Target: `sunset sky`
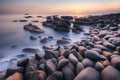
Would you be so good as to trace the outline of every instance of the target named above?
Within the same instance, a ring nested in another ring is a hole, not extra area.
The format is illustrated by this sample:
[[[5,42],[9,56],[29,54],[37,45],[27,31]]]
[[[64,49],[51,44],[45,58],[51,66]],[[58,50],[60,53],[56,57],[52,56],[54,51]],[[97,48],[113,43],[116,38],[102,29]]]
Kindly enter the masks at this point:
[[[4,14],[19,13],[17,14],[22,13],[51,13],[55,14],[53,13],[64,14],[98,14],[107,13],[120,12],[120,0],[0,0],[0,14]]]

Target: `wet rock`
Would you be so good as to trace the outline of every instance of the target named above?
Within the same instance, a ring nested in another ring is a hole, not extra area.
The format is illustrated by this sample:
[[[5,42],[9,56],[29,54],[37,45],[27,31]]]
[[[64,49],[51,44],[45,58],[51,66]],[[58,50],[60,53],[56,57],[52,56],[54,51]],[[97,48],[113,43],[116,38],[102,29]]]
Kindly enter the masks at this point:
[[[73,17],[71,16],[61,16],[61,19],[71,21],[69,20],[73,20]]]
[[[73,54],[70,54],[68,58],[72,63],[75,67],[79,61],[78,60]]]
[[[85,57],[82,61],[83,66],[86,67],[93,67],[94,64],[93,63],[90,59],[86,58]]]
[[[56,43],[59,44],[66,44],[70,43],[70,41],[65,39],[60,39],[59,41],[58,39]]]
[[[22,59],[18,61],[17,62],[17,66],[22,66],[22,67],[26,66],[29,60],[29,58],[24,58],[26,59]]]
[[[45,58],[41,58],[43,59],[40,59],[39,64],[45,64],[46,63],[46,59]]]
[[[31,53],[36,53],[41,51],[37,48],[25,48],[21,51]]]
[[[75,75],[69,67],[65,66],[66,67],[62,68],[62,72],[64,76],[64,80],[73,80],[75,76]],[[68,78],[68,76],[69,76],[69,77]]]
[[[78,48],[80,55],[84,56],[84,51],[85,53],[86,49],[84,46],[79,46]]]
[[[59,71],[61,69],[70,62],[69,61],[68,59],[61,59],[58,63],[58,66],[57,67]]]
[[[35,54],[35,59],[39,61],[41,59],[45,57],[45,54],[40,52]]]
[[[25,30],[36,33],[44,33],[45,31],[35,25],[32,25],[31,23],[24,26],[24,28]]]
[[[109,29],[112,31],[116,31],[120,28],[116,27],[110,27]]]
[[[37,20],[33,20],[35,21],[31,21],[34,22],[40,22]]]
[[[62,72],[58,71],[54,72],[48,76],[46,80],[63,80],[63,76]]]
[[[119,45],[116,49],[120,54],[120,47]]]
[[[61,55],[67,58],[69,56],[70,52],[69,50],[64,50],[66,51],[63,51],[62,50]]]
[[[4,80],[23,80],[23,75],[20,73],[17,72],[15,73],[14,74],[10,76],[6,79]]]
[[[25,16],[25,18],[32,18],[32,16]]]
[[[25,74],[27,72],[34,71],[38,69],[38,61],[33,57],[29,59],[28,64],[27,63],[25,70]]]
[[[104,67],[102,63],[100,62],[96,62],[95,66],[96,70],[101,71],[105,68]]]
[[[66,58],[64,56],[60,56],[58,59],[59,62],[61,60],[64,59]]]
[[[91,40],[93,43],[100,41],[100,38],[97,36],[93,36]]]
[[[83,70],[84,68],[83,64],[80,62],[79,61],[76,67],[76,74],[77,74]]]
[[[6,74],[4,72],[0,72],[0,80],[5,80],[5,78]]]
[[[27,20],[19,20],[19,22],[27,22]]]
[[[39,64],[39,70],[41,70],[46,71],[45,66],[45,64]]]
[[[25,80],[45,80],[47,75],[46,74],[45,72],[41,70],[36,70],[38,71],[31,71],[26,73],[25,76]]]
[[[95,68],[89,67],[84,69],[75,77],[75,79],[73,80],[101,80],[100,77],[100,76],[99,72],[94,69]]]
[[[53,51],[49,50],[45,50],[45,57],[46,59],[50,59],[54,58],[53,53]]]
[[[53,51],[53,57],[57,59],[58,59],[59,55],[60,57],[60,52],[58,51]]]
[[[57,68],[55,64],[53,63],[51,59],[50,59],[46,61],[46,70],[48,75],[49,75],[57,70]]]
[[[88,58],[92,59],[93,60],[100,60],[101,58],[100,54],[98,52],[90,50],[86,50],[88,51],[85,51],[85,57]]]
[[[113,54],[107,51],[103,51],[103,55],[108,58]]]
[[[97,44],[93,47],[101,49],[103,51],[107,51],[107,48],[102,45],[99,45]]]
[[[83,29],[82,27],[78,25],[74,25],[72,29],[72,31],[76,33],[79,33],[84,30]]]
[[[101,49],[97,48],[94,48],[90,49],[90,50],[98,52],[100,54],[104,53],[103,52]]]
[[[101,73],[102,79],[103,80],[119,80],[120,78],[120,72],[116,70],[116,69],[111,66],[106,67]]]
[[[30,36],[30,40],[37,40],[37,38],[33,36]]]
[[[6,76],[7,77],[17,72],[22,73],[24,73],[24,68],[22,67],[10,67],[7,69]]]
[[[18,20],[14,20],[11,22],[18,22]]]
[[[107,35],[108,32],[106,31],[99,31],[101,32],[97,35],[101,38],[102,38]]]
[[[119,70],[120,72],[120,56],[116,56],[118,57],[113,57],[111,61],[112,66]]]
[[[48,45],[44,46],[43,45],[43,49],[51,49],[49,50],[54,49],[50,46],[46,46]]]
[[[110,61],[106,60],[105,61],[104,60],[102,64],[106,67],[110,65],[111,65]]]
[[[83,60],[82,59],[82,57],[74,48],[73,50],[72,48],[71,53],[73,53],[73,54],[78,60],[79,61]]]
[[[45,43],[49,41],[49,39],[47,38],[42,38],[44,39],[40,39],[41,44],[42,43]]]
[[[107,48],[114,49],[116,47],[114,45],[108,42],[103,42],[103,45]]]

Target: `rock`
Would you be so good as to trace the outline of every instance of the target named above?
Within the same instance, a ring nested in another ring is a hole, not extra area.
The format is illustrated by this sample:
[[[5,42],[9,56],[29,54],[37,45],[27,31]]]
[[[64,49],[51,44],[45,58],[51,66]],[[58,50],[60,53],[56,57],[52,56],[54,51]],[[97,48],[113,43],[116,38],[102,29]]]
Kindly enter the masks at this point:
[[[63,51],[62,50],[61,55],[67,58],[69,56],[70,52],[69,50],[64,50],[66,51]]]
[[[78,60],[79,61],[83,60],[82,59],[82,57],[74,48],[73,50],[72,48],[71,53],[73,53],[73,54]]]
[[[113,54],[107,51],[103,51],[103,55],[108,58]]]
[[[31,53],[36,53],[41,51],[37,48],[25,48],[21,51]]]
[[[46,71],[45,66],[45,64],[39,64],[39,70],[41,70]]]
[[[25,76],[25,80],[45,80],[47,75],[46,74],[45,72],[41,70],[36,70],[38,71],[31,71],[26,73]]]
[[[120,71],[120,56],[116,57],[114,57],[111,59],[111,63],[113,67],[114,67]]]
[[[75,79],[73,80],[101,80],[100,77],[100,76],[99,72],[94,69],[95,68],[89,67],[84,69],[75,77]]]
[[[69,67],[65,66],[66,67],[62,68],[62,72],[64,76],[64,79],[62,80],[73,80],[75,76],[75,75],[71,70]],[[69,76],[69,77],[68,78],[68,76]]]
[[[107,66],[111,65],[110,61],[106,60],[104,62],[103,60],[103,64],[102,62],[103,66],[107,67]]]
[[[24,30],[26,30],[30,32],[37,33],[44,33],[45,31],[35,25],[33,25],[30,23],[24,26]]]
[[[55,64],[53,63],[51,59],[50,59],[46,61],[46,70],[48,75],[49,75],[57,70],[57,68]]]
[[[58,63],[56,58],[52,58],[51,60],[56,66],[56,68]]]
[[[91,40],[93,43],[100,41],[100,38],[97,36],[93,36]]]
[[[117,50],[120,54],[120,47],[119,45],[116,49],[116,52]]]
[[[7,69],[6,76],[7,77],[8,77],[17,72],[22,73],[24,73],[24,68],[22,67],[10,67]]]
[[[27,64],[29,60],[29,58],[24,58],[26,59],[22,59],[18,61],[17,62],[17,66],[20,66],[25,67]]]
[[[105,68],[104,67],[102,63],[100,62],[96,62],[95,66],[96,70],[101,71]]]
[[[85,53],[86,49],[84,46],[79,46],[78,48],[80,55],[84,56],[84,51]]]
[[[46,59],[50,59],[54,58],[53,53],[53,51],[49,50],[45,50],[45,57]]]
[[[25,74],[27,72],[34,71],[38,69],[38,61],[33,57],[29,59],[28,64],[27,63],[25,70]]]
[[[81,33],[79,32],[83,31],[83,28],[78,25],[74,25],[72,29],[72,31],[76,33]]]
[[[76,74],[77,74],[83,70],[84,68],[83,64],[80,62],[79,61],[76,67]]]
[[[40,59],[39,64],[45,64],[46,63],[46,59],[45,58],[41,58],[43,59]]]
[[[56,43],[59,44],[66,44],[70,43],[70,41],[65,39],[60,39],[59,41],[58,39]]]
[[[35,59],[39,61],[41,59],[45,57],[45,54],[40,52],[35,54]]]
[[[68,66],[72,71],[73,72],[75,73],[76,69],[75,70],[76,66],[73,65],[72,62],[68,61],[70,62],[67,64],[67,68]]]
[[[58,70],[60,70],[66,65],[70,62],[69,61],[68,59],[61,59],[58,63],[58,67],[57,65]]]
[[[93,63],[90,59],[86,58],[85,57],[82,61],[83,66],[86,67],[93,67],[94,64]]]
[[[47,46],[45,46],[44,44],[43,49],[50,49],[48,50],[54,49],[50,46],[45,45]]]
[[[107,35],[108,32],[106,31],[100,31],[98,35],[101,39],[102,38]]]
[[[30,36],[30,40],[37,40],[37,38],[33,36]]]
[[[44,39],[40,39],[41,44],[42,43],[45,43],[49,41],[49,39],[47,38],[42,38]]]
[[[37,20],[33,20],[35,21],[31,21],[34,22],[40,22]]]
[[[58,59],[59,55],[60,57],[60,52],[58,51],[53,51],[53,57],[57,59]]]
[[[102,43],[104,44],[103,45],[107,48],[114,49],[116,47],[114,45],[106,41]]]
[[[25,16],[25,18],[32,18],[32,16]]]
[[[61,60],[64,59],[66,58],[64,56],[60,56],[58,59],[59,62]]]
[[[4,72],[0,72],[0,80],[5,80],[5,78],[6,74]]]
[[[102,72],[101,71],[102,80],[120,80],[120,72],[116,70],[116,69],[111,66],[106,67]]]
[[[62,72],[58,71],[54,72],[48,76],[46,80],[63,80],[63,76]]]
[[[23,77],[24,76],[20,73],[17,72],[15,73],[14,74],[10,76],[6,79],[4,80],[24,80]]]
[[[73,20],[73,17],[71,16],[61,16],[61,19],[71,21],[69,20]]]
[[[100,54],[104,53],[103,52],[101,49],[97,48],[94,48],[90,49],[90,50],[98,52]]]
[[[97,44],[93,47],[101,49],[103,51],[107,51],[107,48],[102,45],[99,45]]]
[[[73,54],[70,54],[68,58],[69,58],[69,59],[72,63],[75,67],[79,61],[78,60]]]
[[[27,20],[19,20],[19,22],[27,22]]]
[[[88,51],[85,51],[85,57],[93,60],[100,60],[101,58],[100,54],[98,52],[90,50],[86,50]]]
[[[110,27],[109,29],[112,31],[116,31],[120,28],[116,27]]]

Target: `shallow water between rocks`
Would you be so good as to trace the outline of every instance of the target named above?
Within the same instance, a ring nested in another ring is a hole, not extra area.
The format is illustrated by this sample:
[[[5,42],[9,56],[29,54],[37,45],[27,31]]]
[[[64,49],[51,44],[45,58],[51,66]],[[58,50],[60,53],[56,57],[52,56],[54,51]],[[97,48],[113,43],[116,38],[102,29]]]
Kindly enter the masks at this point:
[[[26,57],[30,57],[34,55],[35,54],[27,53],[22,52],[22,49],[25,48],[39,48],[41,52],[43,51],[42,46],[45,45],[51,45],[55,47],[57,47],[56,42],[57,40],[62,38],[63,37],[71,39],[71,43],[69,45],[74,43],[75,42],[80,41],[89,37],[90,36],[84,35],[84,32],[88,32],[89,32],[89,30],[90,26],[85,26],[87,25],[82,26],[84,29],[84,31],[79,34],[73,33],[72,31],[68,32],[59,32],[55,31],[51,28],[42,26],[42,24],[41,22],[45,21],[45,18],[37,18],[37,16],[40,16],[38,15],[33,15],[32,14],[33,18],[28,18],[30,19],[23,18],[26,16],[24,15],[0,15],[0,71],[6,71],[6,69],[10,66],[16,66],[17,59],[18,60]],[[27,31],[26,32],[23,28],[23,26],[29,23],[33,23],[32,24],[36,25],[46,31],[44,32],[46,33],[34,34],[36,33],[31,33]],[[46,43],[40,43],[40,38],[38,38],[39,37],[44,38],[49,36],[53,36],[54,38],[53,40]],[[14,20],[25,20],[23,19],[29,20],[26,22],[11,22]],[[37,40],[32,41],[31,39],[30,41],[30,36],[35,36],[36,38],[37,36]],[[38,20],[40,22],[30,22],[34,20]],[[39,15],[41,16],[43,16],[43,15]],[[11,47],[14,46],[14,48]],[[45,14],[44,16],[46,16]]]

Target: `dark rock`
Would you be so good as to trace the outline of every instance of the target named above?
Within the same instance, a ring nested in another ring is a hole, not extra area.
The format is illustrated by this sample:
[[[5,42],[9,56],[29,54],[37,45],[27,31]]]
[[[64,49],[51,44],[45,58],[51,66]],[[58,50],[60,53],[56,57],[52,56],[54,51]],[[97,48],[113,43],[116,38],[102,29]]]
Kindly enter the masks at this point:
[[[58,66],[57,67],[59,71],[61,69],[70,62],[69,61],[68,59],[61,59],[58,63]]]
[[[58,71],[54,72],[48,76],[46,80],[63,80],[63,76],[62,72]]]
[[[24,58],[26,59],[22,59],[18,61],[17,62],[17,66],[22,66],[22,67],[26,66],[29,60],[29,58]]]
[[[61,19],[71,21],[69,20],[73,20],[73,17],[71,16],[61,16]]]
[[[114,49],[116,47],[114,45],[106,41],[102,43],[104,44],[103,45],[107,48]]]
[[[43,59],[40,59],[39,64],[45,64],[46,63],[46,59],[45,58],[41,58]]]
[[[93,60],[100,60],[101,58],[100,54],[98,52],[90,50],[86,50],[88,51],[85,51],[85,57],[88,58],[92,59]]]
[[[73,53],[73,54],[78,60],[79,61],[83,60],[82,59],[82,57],[74,48],[73,50],[72,48],[71,53]]]
[[[31,53],[36,53],[41,51],[37,48],[25,48],[21,51]]]
[[[0,72],[0,80],[5,80],[5,78],[6,74],[4,72]]]
[[[99,72],[94,69],[95,68],[89,67],[84,69],[75,77],[75,79],[73,80],[101,80],[100,77],[100,76]],[[108,80],[109,80],[109,79],[108,78]]]
[[[97,44],[93,47],[101,49],[103,51],[107,51],[107,48],[102,45],[99,45]]]
[[[35,59],[39,61],[41,59],[45,57],[45,54],[40,52],[35,54]]]
[[[108,32],[106,31],[100,31],[98,35],[101,39],[102,38],[107,35]]]
[[[62,68],[62,72],[64,76],[64,80],[73,80],[75,76],[75,75],[71,70],[69,67],[66,66]],[[69,76],[69,77],[68,78],[68,76]]]
[[[34,22],[40,22],[37,20],[33,20],[35,21],[31,21]]]
[[[83,70],[84,68],[83,64],[80,62],[79,61],[76,67],[76,74],[77,74]]]
[[[13,74],[6,79],[4,80],[23,80],[23,75],[20,73],[17,72]],[[0,78],[0,80],[1,80],[1,79]]]
[[[53,51],[49,50],[45,50],[45,57],[46,59],[50,59],[54,58],[53,53]]]
[[[100,54],[104,53],[103,52],[101,49],[97,48],[94,48],[90,49],[90,50],[98,52]]]
[[[86,58],[82,60],[82,63],[84,67],[93,67],[94,64],[93,63],[90,59]]]
[[[46,71],[45,66],[45,64],[39,64],[39,70],[41,70]]]
[[[32,16],[27,16],[24,18],[32,18]]]
[[[27,22],[27,20],[19,20],[19,22]]]
[[[53,63],[51,59],[50,59],[46,61],[46,70],[48,75],[49,75],[57,70],[57,68],[55,64]]]
[[[116,46],[116,50],[120,53],[120,46],[118,46],[117,48]]]
[[[112,66],[119,70],[120,72],[120,56],[116,56],[118,57],[113,57],[111,60],[111,62]]]
[[[33,36],[30,36],[30,40],[37,40],[37,38]]]
[[[82,27],[78,25],[74,25],[72,29],[73,32],[78,33],[82,32],[83,30],[83,28]]]
[[[78,60],[73,54],[70,54],[68,58],[72,63],[75,67],[79,61]]]
[[[70,52],[69,50],[64,50],[66,51],[61,52],[61,55],[67,58],[69,56]]]
[[[66,44],[70,43],[70,41],[65,39],[60,39],[59,41],[58,39],[56,43],[59,44]]]
[[[96,70],[101,71],[105,68],[104,67],[102,63],[100,62],[96,62],[95,66]]]
[[[22,67],[10,67],[7,69],[6,76],[7,77],[8,77],[17,72],[22,73],[24,73],[24,68]]]
[[[116,69],[111,66],[106,67],[102,72],[101,71],[102,80],[120,80],[120,72],[116,70]]]
[[[25,76],[25,80],[45,80],[47,75],[46,74],[45,72],[41,70],[36,70],[38,71],[31,71],[26,73]]]

